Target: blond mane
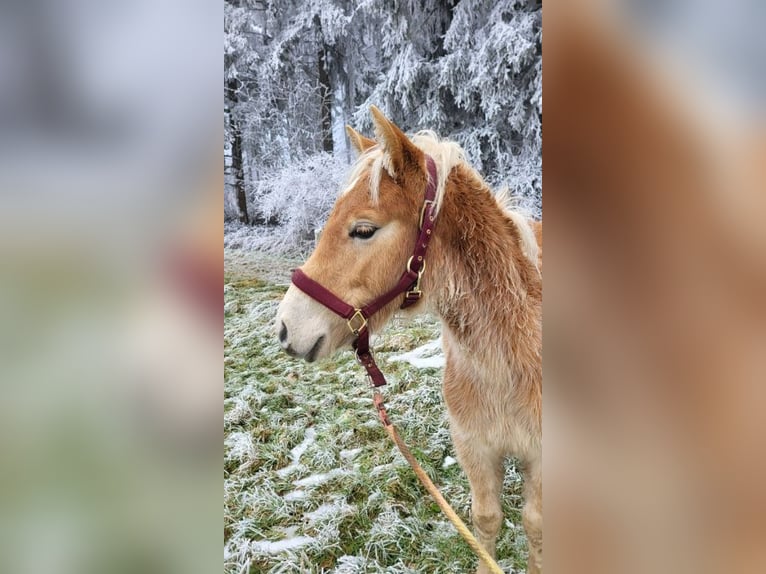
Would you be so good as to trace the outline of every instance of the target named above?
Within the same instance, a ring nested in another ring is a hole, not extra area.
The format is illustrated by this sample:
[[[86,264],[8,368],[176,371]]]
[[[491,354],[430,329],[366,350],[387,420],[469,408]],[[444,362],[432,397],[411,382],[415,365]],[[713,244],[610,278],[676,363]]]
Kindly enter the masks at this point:
[[[498,205],[505,214],[514,224],[519,231],[520,239],[520,246],[524,254],[534,265],[539,270],[539,260],[540,248],[533,228],[530,222],[532,215],[520,205],[518,197],[513,195],[509,188],[506,185],[495,194],[495,198]]]
[[[465,159],[465,153],[461,146],[456,142],[439,138],[437,134],[429,130],[424,130],[410,136],[410,140],[422,151],[434,160],[437,170],[437,181],[435,209],[438,214],[445,192],[447,180],[453,168],[459,165],[479,181],[484,181],[481,177]],[[529,222],[529,216],[518,208],[518,203],[507,187],[500,190],[495,196],[498,206],[519,230],[520,246],[525,256],[537,267],[538,263],[539,248],[534,231]],[[360,155],[352,167],[347,184],[341,194],[345,194],[355,187],[359,180],[369,168],[369,190],[373,203],[377,203],[383,170],[392,173],[386,157],[379,145],[370,148]]]

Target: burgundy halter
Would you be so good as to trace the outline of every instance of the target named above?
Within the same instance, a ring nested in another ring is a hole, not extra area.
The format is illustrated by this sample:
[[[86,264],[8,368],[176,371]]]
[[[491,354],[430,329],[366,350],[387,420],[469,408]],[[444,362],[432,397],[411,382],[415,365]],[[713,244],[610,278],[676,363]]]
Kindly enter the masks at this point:
[[[435,214],[436,184],[437,176],[435,163],[431,157],[426,156],[428,179],[424,201],[420,216],[419,232],[413,253],[407,263],[405,270],[395,286],[363,307],[356,308],[345,302],[323,286],[309,277],[299,268],[292,273],[292,283],[309,296],[346,320],[349,328],[356,337],[352,345],[359,361],[365,368],[375,388],[386,384],[384,376],[377,366],[369,347],[369,339],[368,320],[377,312],[404,292],[405,296],[400,308],[404,309],[418,302],[421,297],[420,283],[425,267],[425,255],[432,236],[435,223]]]

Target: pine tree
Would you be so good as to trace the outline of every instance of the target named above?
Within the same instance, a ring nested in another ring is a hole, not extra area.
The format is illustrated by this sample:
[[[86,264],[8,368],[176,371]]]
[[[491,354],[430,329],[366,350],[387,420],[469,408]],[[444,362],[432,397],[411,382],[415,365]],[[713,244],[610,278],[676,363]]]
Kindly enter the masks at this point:
[[[407,131],[431,129],[462,144],[471,163],[495,186],[506,185],[539,215],[541,208],[541,175],[542,67],[541,58],[542,10],[540,1],[520,0],[481,1],[477,0],[398,0],[355,2],[348,0],[228,0],[226,4],[225,43],[226,132],[232,154],[239,129],[242,163],[238,176],[232,155],[230,195],[242,188],[248,198],[251,220],[264,221],[261,206],[276,204],[266,196],[285,190],[271,189],[264,182],[283,180],[275,175],[286,167],[298,172],[318,164],[312,157],[324,153],[349,161],[343,124],[350,123],[363,131],[370,132],[369,104],[376,104]],[[334,194],[335,190],[315,186],[316,193]],[[230,217],[237,211],[234,207],[227,211]],[[278,224],[279,213],[271,216]],[[316,227],[320,221],[305,224]]]

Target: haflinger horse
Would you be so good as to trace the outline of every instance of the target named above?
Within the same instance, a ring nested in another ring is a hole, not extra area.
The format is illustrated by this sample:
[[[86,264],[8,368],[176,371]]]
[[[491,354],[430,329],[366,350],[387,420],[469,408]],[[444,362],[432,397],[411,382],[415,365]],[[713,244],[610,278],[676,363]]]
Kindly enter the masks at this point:
[[[524,481],[523,522],[529,545],[528,573],[542,573],[542,324],[542,226],[506,206],[507,198],[495,195],[465,160],[461,147],[425,131],[409,138],[376,108],[371,107],[377,140],[368,139],[347,127],[351,143],[359,154],[346,187],[336,202],[315,249],[300,271],[353,308],[361,308],[391,290],[409,264],[419,234],[427,186],[435,187],[435,201],[428,211],[436,218],[418,288],[422,296],[406,313],[431,312],[440,318],[446,364],[442,386],[457,457],[470,482],[472,497],[472,522],[478,540],[493,557],[502,520],[501,500],[505,457],[518,457]],[[312,362],[354,342],[359,328],[300,289],[294,280],[280,304],[275,323],[282,347],[292,355]],[[378,333],[409,296],[402,293],[368,319],[367,329]],[[488,572],[486,565],[479,564],[478,573]]]

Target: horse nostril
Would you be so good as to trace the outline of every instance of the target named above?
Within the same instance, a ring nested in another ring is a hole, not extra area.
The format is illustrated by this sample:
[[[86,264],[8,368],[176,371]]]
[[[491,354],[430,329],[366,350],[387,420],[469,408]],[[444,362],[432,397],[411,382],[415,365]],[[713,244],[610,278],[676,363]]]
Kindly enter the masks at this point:
[[[318,352],[326,336],[322,335],[315,342],[313,346],[310,350],[308,354],[305,358],[307,362],[312,362],[315,360],[317,352]]]
[[[283,321],[282,320],[279,334],[279,338],[280,342],[284,343],[287,337],[287,328]]]

